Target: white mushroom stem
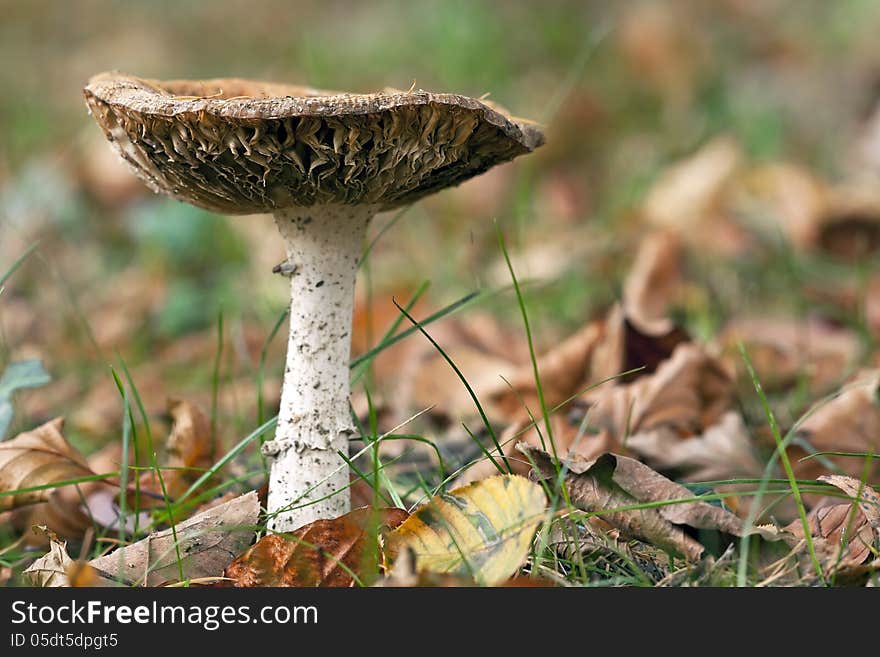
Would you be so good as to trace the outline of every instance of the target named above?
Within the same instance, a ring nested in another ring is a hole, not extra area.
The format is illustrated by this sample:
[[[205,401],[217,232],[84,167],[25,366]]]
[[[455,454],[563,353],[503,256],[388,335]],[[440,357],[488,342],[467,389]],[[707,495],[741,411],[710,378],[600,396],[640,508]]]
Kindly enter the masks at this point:
[[[354,286],[366,229],[377,208],[372,206],[329,205],[292,208],[276,212],[275,221],[285,241],[288,259],[285,271],[290,275],[291,293],[288,346],[278,423],[274,440],[264,443],[263,452],[272,459],[268,496],[269,528],[277,532],[291,531],[317,519],[333,518],[350,511],[349,468],[339,453],[348,455],[348,441],[354,430],[349,411],[349,367]]]

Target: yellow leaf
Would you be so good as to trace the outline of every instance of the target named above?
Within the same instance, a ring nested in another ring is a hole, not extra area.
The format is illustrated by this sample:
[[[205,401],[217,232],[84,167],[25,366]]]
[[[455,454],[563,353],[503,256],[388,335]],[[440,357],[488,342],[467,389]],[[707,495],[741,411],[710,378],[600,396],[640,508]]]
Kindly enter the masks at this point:
[[[546,499],[541,487],[520,476],[506,475],[488,478],[434,497],[405,521],[388,537],[392,554],[408,547],[416,553],[418,571],[469,574],[479,585],[495,585],[508,579],[526,559],[533,536],[546,508]]]

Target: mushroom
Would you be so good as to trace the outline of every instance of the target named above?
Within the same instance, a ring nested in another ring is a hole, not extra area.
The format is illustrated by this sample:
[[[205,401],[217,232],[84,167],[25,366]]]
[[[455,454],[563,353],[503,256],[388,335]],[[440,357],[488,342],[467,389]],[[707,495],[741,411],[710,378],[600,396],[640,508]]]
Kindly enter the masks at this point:
[[[154,191],[224,214],[272,213],[286,247],[287,260],[274,270],[290,277],[291,303],[286,364],[275,437],[262,447],[271,460],[268,506],[270,530],[290,531],[317,519],[338,517],[350,510],[349,473],[344,459],[353,430],[349,405],[349,370],[353,293],[365,231],[375,213],[399,207],[484,172],[497,164],[529,152],[544,143],[541,131],[530,122],[514,119],[490,104],[459,95],[392,91],[370,94],[348,94],[236,79],[154,81],[107,72],[93,77],[83,91],[88,107],[116,151]]]

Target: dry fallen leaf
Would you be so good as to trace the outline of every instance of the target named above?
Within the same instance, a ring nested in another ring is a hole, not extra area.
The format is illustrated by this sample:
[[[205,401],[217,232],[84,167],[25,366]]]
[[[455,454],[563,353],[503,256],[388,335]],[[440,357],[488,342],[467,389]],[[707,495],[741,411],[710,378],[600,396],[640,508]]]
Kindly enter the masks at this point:
[[[702,434],[683,437],[668,426],[662,426],[637,433],[626,438],[626,447],[654,469],[668,473],[675,473],[677,478],[687,481],[708,481],[759,476],[763,468],[756,455],[752,440],[739,413],[730,410],[722,416],[719,421],[706,429]]]
[[[880,196],[875,189],[875,185],[872,183],[866,187],[845,186],[831,191],[827,206],[819,221],[818,246],[831,255],[854,263],[869,257],[880,249]]]
[[[737,188],[736,211],[755,217],[761,221],[755,221],[759,228],[771,227],[774,233],[771,237],[775,238],[780,231],[798,249],[810,249],[816,243],[818,232],[818,219],[826,203],[827,185],[807,168],[787,163],[771,163],[756,167],[747,173],[742,184]]]
[[[816,507],[808,514],[807,519],[815,550],[824,570],[853,567],[862,564],[871,553],[872,530],[859,510],[854,515],[851,503]],[[804,539],[803,522],[798,519],[786,526],[785,530],[798,539]]]
[[[681,502],[634,510],[613,510],[643,504],[693,498],[694,494],[686,488],[666,478],[640,462],[630,458],[612,454],[605,454],[594,460],[589,460],[573,455],[566,459],[567,472],[565,482],[571,501],[580,508],[591,513],[600,512],[602,519],[629,536],[649,542],[660,548],[680,554],[691,560],[699,559],[704,550],[703,545],[682,530],[684,525],[694,528],[716,530],[736,536],[743,534],[743,525],[739,518],[719,507],[703,502]],[[542,450],[523,445],[520,450],[535,464],[537,477],[553,480],[557,477],[557,470],[551,456]]]
[[[669,311],[681,293],[683,282],[681,258],[683,254],[681,240],[672,233],[661,231],[648,235],[641,243],[634,259],[633,265],[624,282],[623,299],[624,314],[640,326],[649,326],[657,322],[667,321]]]
[[[880,454],[880,398],[877,393],[880,382],[880,370],[867,370],[856,376],[854,381],[844,387],[839,395],[816,409],[799,427],[796,437],[801,446],[792,446],[791,451],[797,455],[802,454],[806,446],[816,451],[825,452],[831,451]],[[793,460],[792,464],[796,475],[802,479],[814,478],[826,472],[827,468],[823,464],[823,459],[831,460],[842,472],[859,478],[864,468],[864,459],[851,457],[826,456],[807,460]],[[875,481],[880,474],[880,466],[875,459],[869,471],[867,481]]]
[[[6,510],[46,501],[51,496],[52,488],[19,493],[13,491],[41,486],[88,476],[93,474],[84,457],[75,450],[62,435],[63,418],[57,418],[30,431],[22,433],[10,440],[0,443],[0,492],[7,493],[0,498],[0,510]]]
[[[102,527],[115,527],[118,517],[118,509],[113,508],[114,501],[118,494],[118,487],[104,480],[65,486],[53,489],[46,502],[16,509],[11,520],[12,525],[21,530],[36,526],[45,526],[62,539],[80,539],[93,522]],[[122,450],[119,442],[113,442],[87,457],[87,464],[92,471],[99,474],[119,472]],[[33,546],[49,545],[46,533],[26,532],[27,544]],[[82,506],[86,500],[87,509]]]
[[[370,562],[379,547],[375,540],[404,521],[408,515],[406,511],[395,508],[375,509],[366,506],[334,519],[315,521],[293,532],[289,538],[284,535],[267,535],[235,560],[225,569],[224,576],[233,579],[236,587],[346,587],[355,585],[355,575],[362,583],[375,577],[378,561]]]
[[[640,324],[628,317],[620,305],[613,307],[604,320],[591,322],[538,358],[537,363],[546,404],[556,406],[582,391],[591,383],[597,383],[612,378],[616,381],[631,381],[655,371],[659,364],[668,359],[678,345],[688,340],[687,334],[667,320],[655,320],[648,324]],[[513,374],[486,387],[480,398],[489,402],[505,417],[524,411],[524,404],[536,414],[539,408],[533,366],[528,363],[517,368]],[[642,368],[624,377],[620,376],[623,372]]]
[[[566,400],[581,389],[587,377],[590,360],[603,334],[603,322],[591,322],[539,357],[537,363],[546,402],[549,406],[554,406]],[[532,365],[529,363],[517,368],[507,382],[497,378],[493,386],[488,387],[482,398],[488,401],[506,415],[523,412],[523,403],[534,412],[540,410]]]
[[[50,539],[50,547],[48,553],[34,561],[23,573],[25,579],[31,586],[40,587],[66,587],[71,585],[67,574],[68,569],[76,563],[67,553],[66,542],[62,542],[52,535]]]
[[[679,345],[688,342],[689,338],[688,334],[668,320],[661,319],[642,324],[627,315],[619,304],[610,311],[605,321],[604,333],[600,343],[595,349],[590,364],[590,381],[597,382],[616,377],[614,382],[630,382],[655,372],[661,363],[669,359]],[[621,373],[639,368],[640,371],[620,377]]]
[[[259,513],[258,493],[252,491],[224,504],[217,506],[177,524],[175,528],[183,578],[218,577],[230,561],[247,547],[253,539],[254,529]],[[103,579],[119,580],[126,584],[155,586],[167,581],[179,579],[178,563],[174,532],[169,529],[152,534],[138,542],[88,562]]]
[[[834,326],[816,319],[802,320],[778,317],[740,317],[727,325],[720,340],[728,352],[728,362],[745,376],[744,365],[738,349],[739,341],[744,344],[763,387],[768,390],[780,389],[795,386],[801,377],[806,376],[814,393],[822,394],[838,383],[860,359],[862,350],[858,336],[851,330]]]
[[[826,573],[841,572],[859,568],[869,557],[876,556],[880,539],[880,494],[855,478],[838,475],[819,476],[819,480],[833,485],[860,502],[855,506],[851,503],[838,503],[815,507],[807,516],[809,529],[814,541],[814,548]],[[784,529],[799,539],[804,539],[803,523],[796,519]]]
[[[214,459],[210,420],[198,406],[187,401],[173,399],[168,401],[168,410],[174,422],[167,441],[162,476],[168,498],[174,500],[187,491],[190,485],[202,475],[204,470],[210,468],[214,464]],[[162,488],[154,471],[147,471],[141,478],[141,491],[153,492],[153,496],[143,496],[140,500],[141,509],[163,504]]]
[[[864,516],[868,524],[873,530],[878,540],[880,540],[880,494],[870,486],[855,478],[838,475],[819,476],[819,480],[835,486],[858,502],[859,509]]]
[[[377,370],[377,379],[388,382],[389,390],[387,397],[392,407],[393,417],[406,418],[416,409],[432,408],[432,414],[455,420],[476,414],[477,410],[467,390],[455,372],[435,347],[421,336],[414,336],[386,354]],[[502,382],[501,377],[509,378],[515,375],[523,356],[520,342],[512,338],[494,319],[487,315],[475,315],[466,322],[449,320],[428,328],[428,332],[453,361],[481,400],[487,400]],[[493,410],[490,406],[486,409],[492,416]]]
[[[499,475],[435,496],[411,515],[402,525],[389,535],[389,552],[396,555],[409,548],[415,552],[417,570],[438,573],[468,574],[481,585],[490,586],[499,584],[511,576],[526,559],[537,526],[543,519],[547,502],[542,488],[522,477],[511,475]]]
[[[654,226],[678,232],[686,241],[694,241],[706,236],[708,229],[714,229],[719,220],[724,193],[733,181],[742,161],[742,153],[738,144],[730,137],[719,137],[704,146],[690,157],[666,169],[659,177],[646,196],[643,206],[643,212],[648,223]],[[723,240],[706,240],[701,246],[724,247]]]
[[[629,384],[599,389],[585,396],[589,425],[612,432],[620,443],[625,443],[625,436],[664,427],[683,437],[698,435],[719,421],[732,406],[734,390],[732,377],[722,364],[697,345],[685,342],[677,347],[670,358],[660,363],[656,371]]]

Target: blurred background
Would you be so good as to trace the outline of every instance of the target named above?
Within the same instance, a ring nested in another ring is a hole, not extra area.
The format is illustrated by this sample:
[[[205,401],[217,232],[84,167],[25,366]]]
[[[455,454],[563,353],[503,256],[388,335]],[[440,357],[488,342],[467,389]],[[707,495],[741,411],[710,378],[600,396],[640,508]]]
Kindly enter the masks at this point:
[[[69,439],[86,453],[119,435],[121,404],[108,370],[124,360],[151,412],[162,413],[166,397],[185,397],[209,407],[218,351],[221,427],[228,440],[253,428],[258,418],[256,373],[262,349],[287,302],[286,282],[269,271],[284,256],[269,216],[222,217],[151,194],[116,159],[84,107],[81,90],[91,75],[109,69],[152,78],[250,77],[360,92],[411,86],[490,98],[515,114],[545,123],[547,143],[540,151],[411,207],[378,242],[359,282],[355,345],[360,352],[373,344],[396,314],[391,298],[405,302],[425,280],[431,283],[416,312],[420,317],[473,291],[504,288],[510,283],[492,223],[498,221],[526,292],[538,349],[549,348],[617,300],[644,235],[658,228],[675,233],[690,246],[687,269],[695,281],[676,302],[676,319],[703,340],[717,339],[738,319],[782,315],[796,328],[821,326],[845,345],[832,353],[832,373],[814,389],[787,388],[783,417],[794,418],[815,393],[831,389],[863,364],[876,363],[874,344],[880,332],[880,282],[876,270],[880,223],[875,183],[880,172],[880,3],[869,0],[563,1],[338,2],[333,0],[91,1],[0,1],[0,275],[37,243],[0,295],[0,365],[28,358],[41,358],[53,381],[39,392],[19,396],[11,434],[57,415],[67,416]],[[522,354],[521,321],[515,298],[500,293],[461,320],[488,345],[498,350],[512,334]],[[277,338],[268,345],[264,386],[267,417],[276,405],[285,340]],[[374,373],[378,395],[412,354],[402,349]],[[375,236],[393,217],[382,214],[372,227]]]

